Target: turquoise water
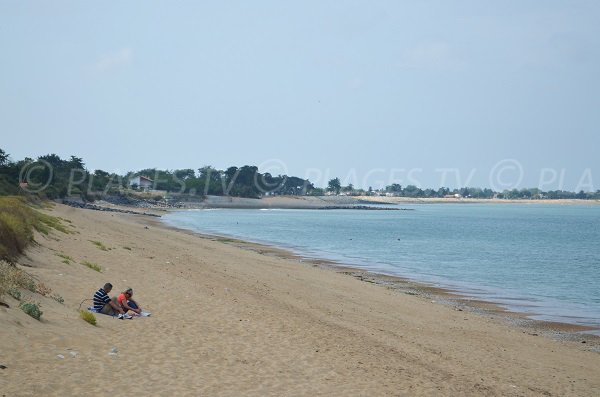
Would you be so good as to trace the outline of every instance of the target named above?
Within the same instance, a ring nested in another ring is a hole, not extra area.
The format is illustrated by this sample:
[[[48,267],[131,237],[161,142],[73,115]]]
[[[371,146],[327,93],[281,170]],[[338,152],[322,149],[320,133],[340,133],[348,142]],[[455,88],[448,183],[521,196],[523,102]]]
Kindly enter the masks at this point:
[[[177,211],[163,217],[168,224],[201,232],[224,235],[286,247],[308,256],[331,259],[376,272],[397,275],[443,287],[458,289],[472,296],[499,303],[511,309],[529,314],[532,318],[596,326],[600,327],[600,206],[516,205],[490,205],[422,204],[404,207],[414,211],[307,210],[242,210],[230,209]]]

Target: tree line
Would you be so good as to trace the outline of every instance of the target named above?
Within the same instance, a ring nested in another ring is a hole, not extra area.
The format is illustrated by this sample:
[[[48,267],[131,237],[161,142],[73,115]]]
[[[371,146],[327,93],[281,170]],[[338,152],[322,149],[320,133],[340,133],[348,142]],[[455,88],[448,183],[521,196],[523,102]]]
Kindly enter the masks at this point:
[[[224,170],[206,166],[196,169],[163,170],[150,168],[122,175],[101,170],[90,171],[86,169],[83,159],[75,156],[64,159],[55,154],[42,155],[36,159],[28,158],[14,162],[4,150],[0,149],[0,195],[14,195],[29,192],[45,198],[54,199],[69,196],[79,196],[85,200],[92,201],[105,195],[120,194],[130,191],[129,181],[136,176],[143,176],[151,180],[151,189],[161,191],[201,196],[212,195],[221,195],[254,198],[258,198],[270,195],[309,195],[320,196],[325,194],[358,196],[383,195],[418,198],[442,198],[452,196],[486,199],[496,198],[505,199],[600,199],[600,190],[594,192],[545,191],[535,188],[506,190],[502,192],[496,192],[488,188],[479,188],[465,187],[452,190],[446,187],[422,189],[414,185],[391,184],[381,189],[367,189],[355,188],[351,183],[343,187],[339,178],[329,180],[326,188],[315,187],[308,179],[284,175],[273,175],[259,172],[256,166],[245,165],[241,167],[232,166]]]
[[[421,198],[435,198],[458,197],[484,199],[528,199],[532,200],[541,199],[587,199],[600,200],[600,190],[593,192],[585,192],[582,190],[578,192],[573,192],[561,190],[555,190],[543,191],[538,188],[528,188],[505,190],[500,193],[488,188],[483,188],[467,187],[451,189],[446,187],[441,187],[437,189],[427,188],[423,189],[413,185],[408,185],[404,187],[399,184],[394,184],[388,185],[384,188],[375,190],[370,187],[366,190],[362,189],[355,189],[352,184],[345,186],[341,185],[339,178],[335,178],[329,181],[326,191],[332,194],[343,194],[352,196],[375,195],[384,195],[398,197]]]
[[[293,176],[260,173],[257,167],[247,165],[240,167],[233,166],[221,171],[211,166],[205,166],[196,170],[190,169],[163,170],[152,168],[129,172],[123,175],[99,170],[90,171],[86,169],[83,159],[75,156],[65,160],[55,154],[41,156],[36,159],[27,158],[17,161],[12,161],[6,152],[0,148],[0,195],[10,195],[22,192],[31,192],[50,199],[78,196],[90,201],[107,194],[120,194],[132,187],[129,183],[130,179],[136,176],[143,176],[151,180],[151,189],[173,193],[199,195],[222,195],[255,198],[273,194],[284,195],[311,195],[315,189],[314,185],[308,180]]]

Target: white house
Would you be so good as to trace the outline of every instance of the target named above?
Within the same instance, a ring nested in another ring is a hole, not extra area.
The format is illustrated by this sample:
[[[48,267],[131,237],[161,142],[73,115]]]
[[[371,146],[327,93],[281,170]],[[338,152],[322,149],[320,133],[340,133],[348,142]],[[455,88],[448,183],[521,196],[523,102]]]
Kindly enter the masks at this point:
[[[149,178],[142,176],[138,176],[131,178],[129,181],[129,185],[130,187],[134,187],[134,186],[141,190],[147,191],[152,190],[153,185],[153,181]]]

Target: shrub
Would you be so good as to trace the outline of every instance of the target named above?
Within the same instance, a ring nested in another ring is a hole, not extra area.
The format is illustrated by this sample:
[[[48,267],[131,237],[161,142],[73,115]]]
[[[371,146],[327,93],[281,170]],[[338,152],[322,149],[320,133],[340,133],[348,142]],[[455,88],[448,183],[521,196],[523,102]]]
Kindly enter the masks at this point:
[[[8,293],[17,299],[15,295],[21,296],[18,288],[26,289],[32,292],[36,292],[36,284],[33,278],[28,274],[14,265],[0,260],[0,297]]]
[[[23,271],[17,268],[13,275],[14,279],[14,283],[19,287],[23,288],[31,292],[36,292],[36,284],[32,276]]]
[[[127,250],[131,251],[132,249],[133,248],[126,246],[121,247],[126,250]]]
[[[24,302],[19,305],[19,306],[25,313],[39,321],[43,313],[40,309],[41,304],[37,303],[29,302]]]
[[[85,321],[94,326],[96,326],[96,318],[94,314],[85,310],[80,310],[79,313],[80,313],[80,317]]]
[[[14,288],[10,288],[7,293],[15,299],[19,301],[21,300],[21,293],[18,289]]]
[[[99,265],[92,262],[90,262],[86,260],[85,260],[81,262],[81,264],[89,268],[98,272],[101,272],[102,270],[100,266]]]
[[[17,194],[19,193],[19,189],[17,185],[12,181],[10,181],[6,180],[6,176],[4,175],[0,175],[0,195],[6,196],[7,195],[12,195]]]
[[[52,291],[52,289],[44,284],[44,283],[39,282],[36,287],[36,292],[43,296],[48,296]]]

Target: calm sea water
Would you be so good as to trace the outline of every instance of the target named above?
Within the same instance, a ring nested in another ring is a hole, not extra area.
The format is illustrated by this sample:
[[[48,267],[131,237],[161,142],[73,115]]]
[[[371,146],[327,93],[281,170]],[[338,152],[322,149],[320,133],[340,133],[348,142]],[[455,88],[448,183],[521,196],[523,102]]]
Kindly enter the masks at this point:
[[[239,210],[231,209],[182,211],[170,213],[162,218],[168,224],[201,232],[223,235],[290,248],[306,256],[331,259],[380,273],[397,275],[443,287],[458,289],[472,296],[499,303],[511,309],[526,313],[536,319],[600,326],[600,206],[516,205],[464,205],[424,204],[404,207],[414,211],[311,210]]]

